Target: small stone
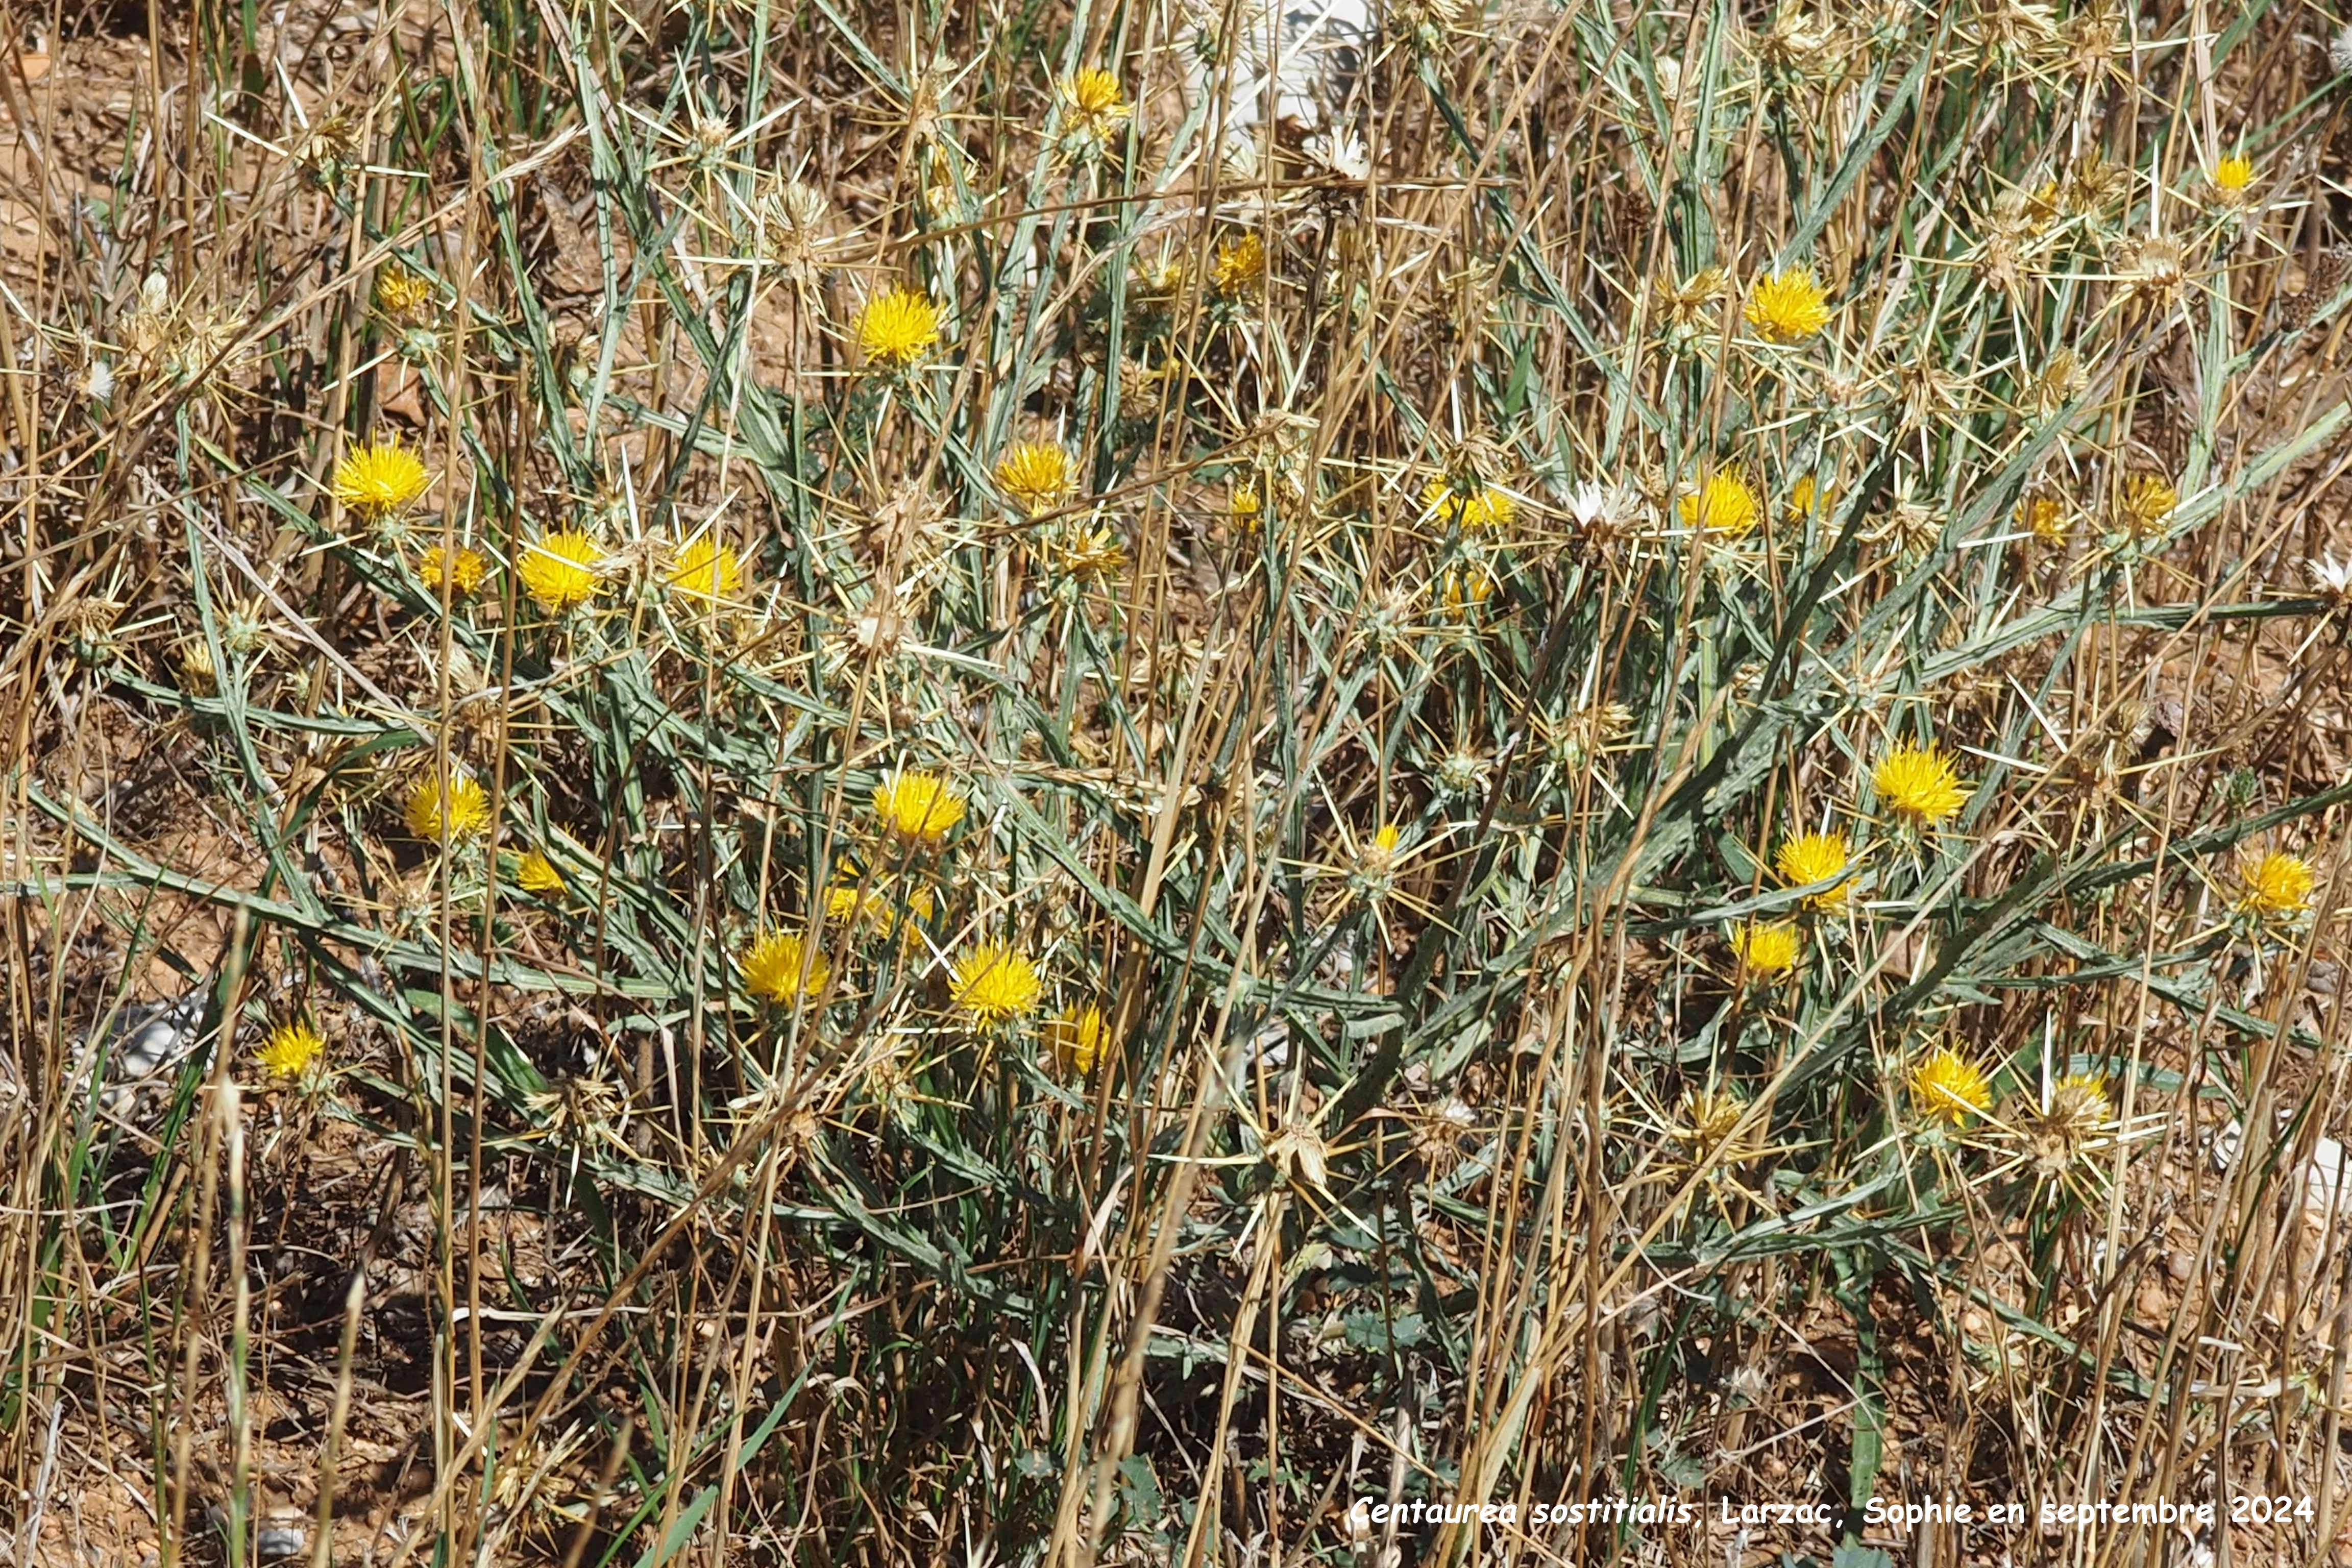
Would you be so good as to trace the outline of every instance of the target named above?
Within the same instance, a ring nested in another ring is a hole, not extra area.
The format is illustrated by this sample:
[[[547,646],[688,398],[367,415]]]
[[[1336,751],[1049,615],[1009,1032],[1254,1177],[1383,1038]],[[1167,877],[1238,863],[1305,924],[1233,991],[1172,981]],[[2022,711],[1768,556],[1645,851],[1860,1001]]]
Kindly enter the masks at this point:
[[[305,1536],[300,1529],[287,1525],[268,1525],[257,1531],[256,1541],[256,1554],[258,1561],[267,1563],[285,1560],[301,1554],[305,1546]]]
[[[2194,1269],[2194,1259],[2186,1250],[2177,1248],[2168,1250],[2165,1258],[2165,1269],[2174,1281],[2185,1284],[2192,1276]]]

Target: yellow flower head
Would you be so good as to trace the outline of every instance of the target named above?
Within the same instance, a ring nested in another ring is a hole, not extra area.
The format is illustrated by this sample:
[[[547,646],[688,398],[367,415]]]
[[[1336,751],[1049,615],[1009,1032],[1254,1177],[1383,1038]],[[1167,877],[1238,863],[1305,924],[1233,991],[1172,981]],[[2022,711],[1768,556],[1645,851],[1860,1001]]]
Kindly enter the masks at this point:
[[[940,313],[936,305],[924,294],[895,285],[867,303],[858,318],[856,330],[860,348],[868,361],[885,366],[901,368],[909,366],[928,353],[940,339]]]
[[[566,529],[524,545],[517,573],[530,597],[544,613],[560,615],[594,597],[603,584],[596,566],[604,554],[594,540],[583,532]]]
[[[1053,510],[1072,494],[1076,486],[1076,467],[1067,452],[1058,445],[1023,441],[1009,446],[996,466],[993,477],[999,490],[1033,518]]]
[[[2240,911],[2258,917],[2293,915],[2308,908],[2315,880],[2315,871],[2306,860],[2293,855],[2273,850],[2241,871],[2242,892],[2235,906]]]
[[[687,544],[672,563],[666,577],[671,586],[680,592],[698,598],[715,601],[731,596],[740,584],[740,570],[738,556],[732,548],[706,534]]]
[[[1100,1006],[1091,1002],[1066,1007],[1045,1024],[1045,1039],[1056,1066],[1066,1074],[1082,1079],[1089,1075],[1099,1056],[1108,1030]]]
[[[419,575],[427,585],[438,591],[446,581],[454,597],[470,595],[480,585],[488,571],[488,563],[480,553],[467,547],[457,545],[436,545],[424,551],[418,561]]]
[[[780,1006],[821,993],[830,975],[829,964],[822,950],[808,944],[798,932],[771,931],[757,938],[741,959],[742,977],[747,993]]]
[[[2019,510],[2019,521],[2042,544],[2056,546],[2065,543],[2070,531],[2064,510],[2061,502],[2053,496],[2033,496],[2021,502]]]
[[[1753,975],[1774,978],[1787,974],[1798,965],[1803,953],[1803,938],[1793,925],[1784,922],[1769,923],[1751,921],[1734,930],[1729,938],[1730,944],[1745,969]]]
[[[1916,825],[1932,825],[1958,813],[1968,798],[1968,787],[1939,747],[1920,748],[1905,745],[1892,750],[1873,769],[1872,781],[1882,803]]]
[[[895,893],[891,880],[883,878],[861,895],[855,884],[838,884],[827,890],[825,904],[827,918],[838,921],[861,921],[877,929],[885,937],[895,933],[899,926],[901,902],[906,915],[917,921],[929,921],[933,914],[937,904],[930,887],[914,881],[904,885],[904,893]]]
[[[1422,501],[1426,513],[1454,524],[1467,533],[1500,529],[1508,525],[1516,517],[1516,502],[1509,493],[1496,486],[1481,484],[1466,493],[1444,479],[1433,480],[1423,491]]]
[[[491,809],[486,794],[478,781],[463,772],[453,773],[445,781],[428,771],[411,782],[404,799],[404,820],[414,838],[436,845],[446,837],[453,844],[478,836],[491,826]]]
[[[873,797],[874,813],[884,832],[894,837],[936,846],[961,821],[967,806],[963,798],[947,781],[927,771],[901,769],[887,775],[876,787]]]
[[[1042,984],[1032,960],[1009,943],[990,941],[975,947],[953,963],[951,990],[954,1002],[978,1026],[985,1027],[1013,1021],[1033,1012],[1042,994]]]
[[[1753,532],[1763,514],[1754,492],[1734,473],[1719,472],[1710,477],[1700,489],[1681,498],[1678,506],[1684,524],[1737,540]]]
[[[1948,1046],[1940,1046],[1922,1058],[1910,1072],[1906,1085],[1916,1111],[1927,1122],[1947,1121],[1955,1130],[1965,1126],[1969,1121],[1990,1110],[1993,1100],[1989,1078],[1977,1063]]]
[[[2130,476],[2125,480],[2118,505],[2124,525],[2135,537],[2147,535],[2159,528],[2177,508],[2179,497],[2173,486],[2159,474],[2142,473]]]
[[[1109,70],[1086,67],[1062,79],[1056,87],[1070,129],[1098,146],[1127,121],[1129,111],[1118,77]]]
[[[1244,527],[1255,526],[1264,511],[1264,500],[1258,483],[1254,479],[1236,481],[1230,487],[1228,496],[1228,513],[1233,521]]]
[[[1810,268],[1801,267],[1771,274],[1759,280],[1751,291],[1745,313],[1747,321],[1765,337],[1778,342],[1792,342],[1817,333],[1832,317],[1824,290]]]
[[[412,320],[426,312],[434,302],[434,288],[429,279],[395,261],[388,263],[378,271],[373,287],[373,300],[378,310],[384,315],[398,321]]]
[[[558,898],[567,890],[564,879],[547,856],[541,851],[533,850],[523,855],[518,866],[516,876],[517,884],[524,892],[541,898]]]
[[[1480,562],[1466,560],[1449,563],[1442,572],[1437,585],[1437,595],[1444,619],[1458,624],[1472,621],[1493,595],[1496,585],[1493,574]]]
[[[270,1078],[289,1080],[303,1078],[324,1055],[327,1044],[318,1030],[304,1019],[285,1021],[275,1026],[256,1052],[257,1062]]]
[[[1213,291],[1220,298],[1234,300],[1253,297],[1263,289],[1267,274],[1267,262],[1263,242],[1255,233],[1249,233],[1233,240],[1220,243],[1213,264],[1212,279]]]
[[[1848,841],[1843,833],[1806,833],[1783,841],[1774,858],[1774,867],[1785,882],[1794,888],[1844,876],[1851,863]],[[1806,907],[1825,911],[1843,908],[1851,890],[1851,883],[1843,882],[1828,890],[1809,896]]]
[[[371,520],[382,520],[400,512],[415,500],[427,487],[430,479],[422,461],[396,439],[375,441],[350,451],[338,464],[333,479],[333,494],[343,507]]]
[[[1695,1157],[1702,1158],[1729,1137],[1747,1110],[1748,1103],[1735,1091],[1706,1087],[1694,1087],[1685,1091],[1680,1105],[1682,1125],[1670,1130],[1677,1141],[1688,1146]]]
[[[2232,154],[2218,160],[2209,174],[2209,182],[2216,194],[2225,201],[2242,201],[2250,194],[2256,176],[2255,167],[2252,160],[2242,154]]]
[[[1799,476],[1793,482],[1790,489],[1788,513],[1791,521],[1801,521],[1835,500],[1835,492],[1822,484],[1815,475],[1809,472]]]

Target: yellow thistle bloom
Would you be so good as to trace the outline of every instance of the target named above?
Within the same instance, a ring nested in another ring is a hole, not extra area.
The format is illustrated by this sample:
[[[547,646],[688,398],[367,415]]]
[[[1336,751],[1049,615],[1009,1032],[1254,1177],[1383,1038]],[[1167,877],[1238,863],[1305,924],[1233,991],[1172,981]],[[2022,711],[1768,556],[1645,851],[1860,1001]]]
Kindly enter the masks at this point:
[[[419,575],[427,585],[437,590],[443,586],[446,578],[454,596],[470,595],[480,584],[488,572],[488,563],[480,553],[467,547],[436,545],[424,552],[418,561]]]
[[[856,329],[859,345],[868,362],[903,369],[923,357],[940,341],[940,310],[926,295],[895,285],[867,303],[858,319]]]
[[[1793,925],[1784,922],[1748,921],[1731,932],[1729,942],[1747,972],[1759,976],[1778,977],[1791,972],[1802,958],[1803,938]]]
[[[388,263],[378,271],[373,290],[374,303],[381,313],[396,320],[410,320],[421,315],[430,309],[434,300],[433,283],[423,276],[395,261]]]
[[[1808,473],[1798,477],[1791,486],[1788,510],[1790,521],[1801,521],[1834,500],[1834,492],[1821,484],[1814,475]]]
[[[492,819],[488,798],[479,784],[465,772],[452,773],[445,782],[428,771],[411,782],[404,799],[404,819],[412,836],[422,842],[438,844],[445,836],[453,844],[474,837],[490,827]]]
[[[1731,1135],[1748,1106],[1736,1091],[1696,1086],[1685,1090],[1680,1103],[1682,1125],[1670,1129],[1673,1137],[1688,1147],[1694,1158],[1703,1158]]]
[[[1110,71],[1097,68],[1085,68],[1061,79],[1056,89],[1071,128],[1098,146],[1127,121],[1129,111],[1118,77]]]
[[[1832,317],[1823,289],[1810,268],[1799,267],[1772,274],[1759,280],[1751,291],[1745,313],[1747,321],[1767,339],[1780,342],[1792,342],[1817,333]]]
[[[886,776],[875,788],[872,809],[886,834],[935,846],[961,821],[967,806],[963,797],[940,775],[919,770],[898,770]]]
[[[2309,862],[2291,854],[2274,851],[2241,871],[2242,892],[2235,906],[2240,911],[2258,917],[2293,915],[2308,908],[2316,878]]]
[[[566,890],[566,884],[561,874],[544,853],[533,849],[522,856],[517,868],[516,883],[524,892],[541,898],[560,898]]]
[[[797,932],[771,931],[757,938],[740,960],[744,986],[751,995],[780,1005],[820,994],[830,976],[829,964],[823,952],[808,945]]]
[[[1784,841],[1774,857],[1774,868],[1788,885],[1798,887],[1843,877],[1850,866],[1850,847],[1843,833],[1806,833]],[[1811,895],[1805,900],[1808,908],[1827,911],[1842,909],[1849,898],[1851,884],[1843,882],[1826,891]]]
[[[604,554],[594,540],[583,532],[566,529],[525,545],[516,572],[530,598],[543,611],[551,615],[562,614],[594,597],[603,585],[596,565]]]
[[[894,901],[889,882],[886,879],[868,889],[861,897],[856,885],[839,884],[827,890],[825,904],[828,920],[845,922],[860,920],[877,928],[885,937],[896,933],[900,921],[899,904],[902,900],[906,915],[917,921],[929,921],[937,904],[930,888],[918,883],[908,886],[900,901]]]
[[[990,942],[979,944],[954,963],[952,971],[952,994],[955,1005],[967,1014],[975,1025],[983,1027],[1014,1021],[1034,1010],[1042,994],[1042,984],[1032,960],[1008,942]]]
[[[430,480],[423,462],[396,439],[373,442],[349,452],[337,465],[332,488],[336,500],[348,510],[373,520],[385,519],[405,509],[423,493]]]
[[[1212,275],[1213,292],[1221,298],[1234,300],[1253,297],[1263,289],[1267,274],[1267,261],[1263,241],[1253,232],[1232,241],[1220,242],[1213,262]]]
[[[2064,544],[2070,531],[2063,506],[2055,497],[2035,496],[2021,502],[2019,510],[2019,521],[2042,543],[2053,546]]]
[[[1497,584],[1492,572],[1476,561],[1460,561],[1446,565],[1438,582],[1438,596],[1445,620],[1458,625],[1472,620],[1492,596]]]
[[[2156,531],[2178,506],[2178,491],[2160,474],[2144,473],[2132,475],[2126,479],[2118,505],[2124,525],[2136,538]]]
[[[1033,518],[1053,510],[1072,494],[1076,486],[1076,467],[1067,452],[1058,445],[1023,441],[1008,447],[992,473],[999,490]]]
[[[1421,498],[1425,511],[1471,532],[1502,529],[1516,518],[1516,503],[1510,494],[1497,487],[1483,484],[1466,494],[1444,479],[1436,479],[1425,488]]]
[[[1735,539],[1743,538],[1756,530],[1763,512],[1753,491],[1735,474],[1720,471],[1709,478],[1700,489],[1681,498],[1678,506],[1685,525]]]
[[[296,1019],[277,1025],[256,1052],[256,1061],[271,1079],[294,1079],[304,1077],[323,1056],[327,1044],[319,1031],[307,1021]]]
[[[1956,1130],[1991,1109],[1992,1096],[1989,1077],[1977,1063],[1948,1046],[1940,1046],[1919,1061],[1910,1072],[1906,1084],[1916,1111],[1928,1122],[1944,1121]]]
[[[1100,1006],[1091,1002],[1080,1005],[1073,1005],[1047,1021],[1043,1033],[1056,1066],[1071,1077],[1088,1077],[1100,1055],[1108,1029]]]
[[[1957,814],[1968,799],[1968,787],[1938,746],[1921,747],[1896,746],[1873,768],[1872,781],[1881,801],[1891,809],[1919,825],[1931,825]]]
[[[2255,166],[2252,160],[2242,154],[2232,154],[2218,160],[2209,174],[2209,183],[2218,196],[2225,202],[2242,202],[2249,195],[2256,175]]]
[[[670,585],[684,594],[707,600],[717,600],[731,596],[740,584],[740,562],[734,550],[707,534],[689,542],[674,560],[666,576]]]
[[[1255,479],[1234,483],[1228,490],[1228,513],[1234,522],[1247,527],[1255,525],[1264,511],[1264,500]]]

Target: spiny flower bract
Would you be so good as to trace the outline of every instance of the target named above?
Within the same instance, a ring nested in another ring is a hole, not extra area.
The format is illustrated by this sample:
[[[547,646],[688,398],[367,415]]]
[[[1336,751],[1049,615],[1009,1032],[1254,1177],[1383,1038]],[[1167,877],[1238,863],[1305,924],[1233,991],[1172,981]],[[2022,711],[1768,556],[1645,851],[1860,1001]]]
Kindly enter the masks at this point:
[[[1939,1046],[1921,1058],[1911,1069],[1906,1083],[1916,1112],[1929,1123],[1945,1122],[1955,1129],[1965,1127],[1969,1121],[1989,1111],[1993,1102],[1990,1079],[1979,1065],[1950,1046]]]
[[[1780,342],[1793,342],[1818,332],[1832,317],[1824,290],[1810,268],[1799,267],[1774,273],[1759,279],[1751,290],[1745,313],[1747,321],[1766,338]]]
[[[443,778],[429,770],[411,782],[405,795],[403,818],[412,836],[423,842],[438,844],[445,836],[453,844],[478,836],[492,825],[488,798],[478,781],[461,771]]]
[[[516,572],[531,600],[545,613],[557,616],[588,601],[601,592],[602,581],[597,566],[604,553],[592,537],[574,529],[550,533],[539,541],[525,544]]]
[[[1933,825],[1958,813],[1968,799],[1968,787],[1940,748],[1902,745],[1888,752],[1873,769],[1871,780],[1882,804],[1906,819],[1919,825]]]
[[[1032,961],[1015,946],[1003,942],[983,942],[955,961],[952,970],[952,994],[955,1005],[976,1025],[984,1027],[1014,1021],[1033,1012],[1042,994],[1042,982]]]
[[[283,1022],[273,1028],[254,1054],[257,1065],[272,1079],[291,1080],[304,1077],[323,1056],[327,1044],[319,1031],[306,1020],[296,1019]]]
[[[820,994],[830,976],[829,963],[823,951],[812,948],[798,932],[772,931],[756,938],[741,958],[741,971],[745,990],[754,996],[779,1005]]]
[[[352,450],[337,464],[332,486],[335,498],[346,509],[372,520],[386,519],[404,510],[424,492],[430,479],[422,459],[396,439],[374,441]]]
[[[1774,858],[1774,868],[1790,887],[1801,887],[1843,877],[1850,866],[1850,847],[1843,833],[1803,833],[1782,842]],[[1851,885],[1843,881],[1828,890],[1808,896],[1807,907],[1826,911],[1842,908],[1847,900]]]
[[[904,368],[924,357],[940,339],[940,310],[926,295],[895,285],[868,302],[857,319],[856,332],[861,351],[868,361],[887,367]]]
[[[872,800],[874,814],[883,830],[893,837],[936,845],[962,820],[967,806],[963,797],[945,779],[926,771],[907,769],[893,772],[877,784]]]
[[[1033,518],[1051,510],[1073,494],[1076,485],[1076,466],[1063,447],[1048,443],[1020,441],[1006,448],[992,472],[997,489]]]

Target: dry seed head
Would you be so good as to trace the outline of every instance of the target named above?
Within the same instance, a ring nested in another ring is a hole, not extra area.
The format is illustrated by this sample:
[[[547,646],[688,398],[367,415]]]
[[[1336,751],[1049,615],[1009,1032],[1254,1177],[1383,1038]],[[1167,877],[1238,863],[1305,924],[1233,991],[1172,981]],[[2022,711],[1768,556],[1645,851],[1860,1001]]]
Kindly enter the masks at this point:
[[[2089,376],[2078,355],[2071,349],[2062,348],[2056,352],[2031,384],[2027,401],[2033,412],[2043,416],[2053,414],[2081,395],[2088,387]]]

